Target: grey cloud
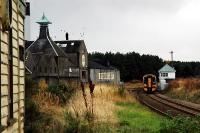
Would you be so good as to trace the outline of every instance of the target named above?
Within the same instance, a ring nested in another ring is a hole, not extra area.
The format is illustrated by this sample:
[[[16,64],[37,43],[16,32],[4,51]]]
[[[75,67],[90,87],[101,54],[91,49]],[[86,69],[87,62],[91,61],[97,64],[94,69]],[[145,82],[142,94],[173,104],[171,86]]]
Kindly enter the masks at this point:
[[[34,0],[31,3],[32,12],[31,17],[32,39],[35,39],[38,35],[39,26],[35,22],[42,16],[43,11],[46,15],[53,23],[50,27],[50,32],[53,39],[64,39],[64,32],[68,30],[71,39],[85,39],[89,51],[98,51],[102,52],[109,51],[117,52],[118,51],[123,52],[134,51],[139,52],[142,54],[155,54],[165,59],[169,59],[169,50],[175,50],[175,60],[200,60],[197,49],[199,48],[200,40],[199,38],[200,34],[200,17],[198,13],[200,4],[197,0],[123,0],[42,0],[38,1]],[[84,31],[85,35],[83,38],[79,35]],[[189,52],[186,49],[190,50],[189,55],[183,53]],[[190,9],[198,10],[195,12]]]

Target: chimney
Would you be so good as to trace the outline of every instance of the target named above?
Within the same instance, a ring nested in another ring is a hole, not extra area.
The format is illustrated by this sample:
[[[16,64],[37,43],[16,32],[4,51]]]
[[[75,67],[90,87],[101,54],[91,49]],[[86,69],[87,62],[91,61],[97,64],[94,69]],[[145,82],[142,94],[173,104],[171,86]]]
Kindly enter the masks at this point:
[[[67,31],[66,34],[66,40],[69,40],[69,36]]]

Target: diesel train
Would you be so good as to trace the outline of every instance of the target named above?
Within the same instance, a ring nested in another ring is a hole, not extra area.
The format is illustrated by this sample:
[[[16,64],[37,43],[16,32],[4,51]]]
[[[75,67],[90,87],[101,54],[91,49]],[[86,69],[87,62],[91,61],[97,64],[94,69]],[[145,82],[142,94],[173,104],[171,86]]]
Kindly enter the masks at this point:
[[[156,91],[157,89],[157,83],[156,76],[152,74],[147,74],[143,76],[143,86],[144,84],[143,90],[148,93],[151,93]]]

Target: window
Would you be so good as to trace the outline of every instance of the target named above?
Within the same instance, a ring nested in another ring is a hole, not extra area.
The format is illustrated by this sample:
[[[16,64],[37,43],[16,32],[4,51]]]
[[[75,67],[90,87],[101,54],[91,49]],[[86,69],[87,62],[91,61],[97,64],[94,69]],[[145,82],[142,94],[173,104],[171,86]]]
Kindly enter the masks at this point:
[[[42,72],[42,68],[40,66],[39,68],[39,72]]]
[[[3,3],[2,3],[1,12],[0,16],[3,22],[2,25],[2,30],[5,31],[9,31],[11,22],[12,20],[12,1],[10,0],[5,0],[0,2],[5,2]]]
[[[30,3],[28,2],[26,2],[26,15],[29,16],[30,16]]]
[[[82,71],[82,79],[86,79],[86,71]]]
[[[161,77],[168,77],[168,73],[161,73]]]
[[[114,73],[112,72],[101,72],[103,73],[99,73],[99,79],[102,80],[114,80]]]
[[[21,46],[19,46],[19,55],[20,61],[24,61],[24,48]]]
[[[45,67],[45,73],[47,73],[47,67]]]

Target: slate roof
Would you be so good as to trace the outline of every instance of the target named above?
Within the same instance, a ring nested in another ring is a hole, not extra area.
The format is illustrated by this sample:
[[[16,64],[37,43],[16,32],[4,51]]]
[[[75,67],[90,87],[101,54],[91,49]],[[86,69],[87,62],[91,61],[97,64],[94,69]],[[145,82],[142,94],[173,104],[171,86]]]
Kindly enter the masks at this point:
[[[85,46],[84,40],[65,40],[63,41],[55,41],[55,44],[56,42],[59,46],[60,44],[61,49],[65,51],[67,53],[75,53],[79,52],[82,47],[86,47]]]
[[[88,67],[91,69],[97,69],[110,70],[115,70],[116,68],[112,66],[107,66],[98,62],[94,61],[88,61]]]
[[[176,70],[172,67],[167,64],[161,68],[158,72],[160,73],[161,72],[176,72]]]
[[[42,19],[45,19],[44,22],[38,23],[41,25],[40,28],[40,33],[39,37],[36,41],[32,42],[32,43],[28,41],[25,46],[27,48],[26,51],[28,51],[28,50],[32,53],[50,54],[52,54],[56,56],[66,56],[64,51],[59,47],[57,45],[51,38],[49,34],[48,26],[49,22],[48,24],[46,17],[45,18],[44,14]]]
[[[35,41],[29,41],[25,40],[25,49],[26,49]]]
[[[91,69],[108,69],[106,67],[96,62],[92,61],[88,61],[88,67]]]

